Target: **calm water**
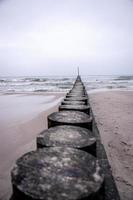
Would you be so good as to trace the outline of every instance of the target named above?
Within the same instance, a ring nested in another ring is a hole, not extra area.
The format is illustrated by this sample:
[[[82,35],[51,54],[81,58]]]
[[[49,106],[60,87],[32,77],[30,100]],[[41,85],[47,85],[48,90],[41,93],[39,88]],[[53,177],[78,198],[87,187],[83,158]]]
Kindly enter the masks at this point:
[[[0,77],[0,93],[25,93],[36,92],[34,93],[41,92],[67,92],[72,86],[74,82],[76,77],[72,76],[66,77],[56,76],[50,77],[52,76],[46,77],[41,76],[43,77],[38,76],[40,77]],[[83,76],[81,77],[85,85],[88,92],[95,92],[101,90],[123,89],[129,90],[133,90],[133,76]]]

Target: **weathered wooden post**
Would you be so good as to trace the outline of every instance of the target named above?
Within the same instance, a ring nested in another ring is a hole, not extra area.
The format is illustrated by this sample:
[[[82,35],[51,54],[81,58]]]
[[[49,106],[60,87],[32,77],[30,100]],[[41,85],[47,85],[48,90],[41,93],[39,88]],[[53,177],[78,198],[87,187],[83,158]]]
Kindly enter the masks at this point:
[[[120,200],[118,192],[112,175],[111,170],[105,150],[102,144],[99,132],[95,122],[93,112],[91,111],[87,93],[84,85],[79,74],[79,68],[78,70],[78,75],[72,88],[64,100],[59,107],[59,112],[54,112],[48,116],[48,129],[40,133],[37,137],[37,150],[27,153],[17,160],[15,165],[11,173],[13,192],[12,200]]]
[[[96,139],[93,135],[91,131],[87,129],[75,126],[66,125],[62,125],[60,126],[56,126],[43,131],[37,136],[37,148],[52,147],[58,146],[62,146],[80,149],[85,151],[95,156],[96,156]]]
[[[92,117],[87,114],[83,113],[84,112],[74,111],[62,111],[60,112],[55,112],[49,115],[48,118],[48,128],[53,127],[59,125],[71,125],[78,126],[89,129],[90,130],[92,130]]]
[[[52,148],[45,148],[30,152],[26,154],[17,160],[15,165],[11,173],[13,189],[14,199],[21,200],[80,200],[84,200],[88,199],[93,200],[103,200],[103,185],[104,177],[103,175],[97,159],[91,155],[83,151],[72,148],[54,147]]]

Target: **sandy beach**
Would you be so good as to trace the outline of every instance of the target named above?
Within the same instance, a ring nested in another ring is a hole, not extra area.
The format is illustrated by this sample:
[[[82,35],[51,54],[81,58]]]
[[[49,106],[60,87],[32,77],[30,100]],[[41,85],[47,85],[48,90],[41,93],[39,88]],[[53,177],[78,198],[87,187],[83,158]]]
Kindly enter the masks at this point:
[[[11,187],[10,172],[15,162],[15,160],[25,153],[32,150],[36,149],[36,136],[43,130],[47,128],[47,115],[57,110],[59,102],[61,101],[63,94],[55,94],[42,94],[32,95],[28,94],[6,95],[0,95],[0,108],[1,112],[0,117],[0,200],[9,200],[12,193]]]
[[[133,92],[125,91],[113,91],[111,92],[103,92],[92,94],[90,96],[90,101],[95,117],[100,133],[101,137],[107,153],[109,161],[111,165],[113,174],[122,200],[133,200]]]
[[[0,200],[8,200],[12,194],[11,187],[10,172],[17,158],[29,151],[36,149],[36,144],[35,140],[38,133],[47,128],[47,115],[57,110],[59,104],[62,98],[66,94],[40,94],[36,95],[19,94],[15,95],[0,95],[0,107],[1,111],[0,118]],[[90,100],[91,105],[93,110],[103,143],[105,147],[112,169],[119,192],[121,196],[121,200],[132,200],[133,192],[133,122],[133,92],[123,91],[114,91],[110,92],[102,92],[91,94],[89,94]]]

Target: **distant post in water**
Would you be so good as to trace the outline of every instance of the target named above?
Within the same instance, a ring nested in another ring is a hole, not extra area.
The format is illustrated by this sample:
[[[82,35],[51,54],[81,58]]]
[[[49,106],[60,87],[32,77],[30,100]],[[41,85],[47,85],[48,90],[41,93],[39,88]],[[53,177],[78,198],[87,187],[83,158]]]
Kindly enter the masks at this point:
[[[79,67],[77,67],[78,75],[79,77]]]

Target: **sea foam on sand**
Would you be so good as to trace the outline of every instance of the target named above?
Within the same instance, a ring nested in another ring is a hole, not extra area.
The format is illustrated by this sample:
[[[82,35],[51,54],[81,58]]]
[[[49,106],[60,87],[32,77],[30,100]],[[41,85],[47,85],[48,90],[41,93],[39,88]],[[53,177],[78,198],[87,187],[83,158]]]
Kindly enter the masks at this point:
[[[32,94],[12,94],[8,95],[0,95],[0,200],[9,200],[12,192],[11,189],[10,171],[16,160],[18,158],[23,154],[36,148],[35,140],[37,135],[43,130],[47,128],[47,115],[57,110],[58,104],[61,100],[63,96],[62,94],[36,94],[38,95]]]

